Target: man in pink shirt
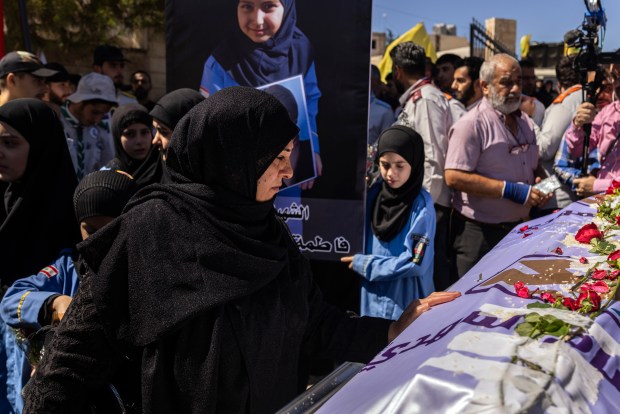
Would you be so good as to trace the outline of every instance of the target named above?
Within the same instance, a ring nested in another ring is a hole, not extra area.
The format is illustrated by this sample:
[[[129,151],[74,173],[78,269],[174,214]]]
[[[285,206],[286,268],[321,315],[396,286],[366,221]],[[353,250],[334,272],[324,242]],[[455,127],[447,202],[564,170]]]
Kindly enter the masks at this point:
[[[620,101],[615,101],[603,108],[597,115],[595,106],[587,102],[582,103],[577,110],[571,125],[567,131],[565,137],[571,155],[576,158],[582,156],[584,136],[583,125],[592,122],[592,130],[590,140],[590,150],[597,148],[601,167],[597,176],[589,176],[575,179],[576,194],[581,197],[587,196],[605,191],[610,185],[612,180],[620,178],[620,146],[616,144],[620,129]]]
[[[550,197],[532,187],[539,180],[534,171],[538,169],[538,151],[535,134],[527,115],[519,110],[521,99],[521,71],[518,61],[506,54],[497,54],[483,64],[480,73],[480,81],[484,97],[479,104],[450,128],[448,148],[445,166],[445,177],[447,185],[453,189],[451,232],[458,276],[462,277],[476,262],[496,245],[515,225],[527,218],[531,207],[544,204]]]

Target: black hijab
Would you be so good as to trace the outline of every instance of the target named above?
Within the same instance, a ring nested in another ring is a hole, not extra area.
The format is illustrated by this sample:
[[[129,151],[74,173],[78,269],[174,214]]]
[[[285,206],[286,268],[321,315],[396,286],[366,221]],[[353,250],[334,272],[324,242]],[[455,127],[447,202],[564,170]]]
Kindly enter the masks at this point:
[[[258,203],[255,199],[257,180],[298,131],[277,99],[253,88],[234,87],[224,89],[194,107],[179,123],[175,129],[166,161],[173,183],[169,185],[153,185],[138,192],[126,207],[121,217],[80,244],[79,249],[93,273],[119,272],[119,262],[130,267],[123,277],[98,277],[93,289],[109,293],[122,292],[137,296],[129,301],[131,321],[116,313],[124,311],[106,299],[98,303],[104,314],[110,315],[129,342],[144,345],[203,309],[256,289],[276,276],[284,267],[282,260],[286,252],[283,242],[285,231],[276,218],[272,201]],[[144,285],[144,276],[151,272],[158,282]],[[201,292],[207,282],[211,284],[208,296]],[[110,288],[124,280],[130,286]],[[167,255],[160,255],[161,246],[166,246]],[[153,320],[153,309],[161,316]],[[169,306],[178,301],[186,306]]]
[[[115,110],[112,117],[111,126],[114,143],[115,147],[116,157],[107,164],[107,167],[114,170],[120,170],[129,173],[134,178],[136,185],[140,188],[156,182],[160,182],[163,172],[163,167],[158,149],[151,144],[150,150],[144,160],[137,160],[129,156],[122,146],[121,139],[122,133],[124,129],[133,124],[138,123],[143,124],[150,129],[152,129],[152,118],[145,107],[139,104],[127,104],[121,106]]]
[[[260,86],[297,75],[305,76],[312,63],[313,58],[310,41],[297,27],[295,0],[280,0],[284,8],[284,12],[280,28],[272,38],[262,43],[255,43],[244,34],[237,24],[233,32],[214,50],[213,55],[226,71],[231,73],[236,82],[243,86]]]
[[[403,157],[411,165],[411,175],[405,184],[397,189],[393,189],[382,181],[380,191],[375,201],[372,213],[372,228],[373,232],[379,240],[386,241],[392,240],[408,223],[413,202],[421,190],[424,176],[424,145],[421,136],[412,129],[401,125],[397,125],[384,130],[378,140],[377,159],[386,152],[394,152]]]
[[[164,95],[155,105],[150,114],[153,118],[173,131],[179,120],[193,107],[205,99],[203,95],[193,89],[185,88],[181,88]],[[160,148],[159,155],[159,162],[163,165],[161,183],[170,183],[171,181],[168,171],[163,160],[164,151]]]
[[[34,99],[17,99],[0,106],[0,120],[17,130],[28,142],[30,146],[26,169],[21,179],[8,185],[4,194],[4,204],[2,208],[7,215],[0,225],[0,250],[5,258],[0,269],[0,278],[3,284],[10,284],[17,279],[36,273],[55,259],[63,248],[74,247],[79,240],[79,228],[73,211],[72,200],[77,181],[61,124],[53,110],[40,100]]]
[[[151,116],[172,130],[175,128],[179,120],[192,108],[201,101],[205,99],[203,95],[192,89],[186,88],[182,88],[173,91],[160,98],[150,113]]]

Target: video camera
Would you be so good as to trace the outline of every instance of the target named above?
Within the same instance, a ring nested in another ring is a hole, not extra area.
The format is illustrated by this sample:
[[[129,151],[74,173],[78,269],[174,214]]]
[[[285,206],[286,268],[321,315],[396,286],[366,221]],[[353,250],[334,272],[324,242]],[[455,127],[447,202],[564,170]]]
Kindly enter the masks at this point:
[[[581,30],[577,29],[567,32],[564,37],[564,41],[568,47],[578,48],[579,52],[575,58],[574,65],[579,74],[585,101],[595,104],[598,92],[605,78],[605,74],[602,65],[615,63],[620,65],[620,50],[615,52],[602,52],[599,39],[604,37],[607,19],[601,0],[584,0],[586,11],[582,25]],[[587,175],[589,148],[589,143],[591,131],[591,124],[586,124],[584,128],[585,137],[582,170],[582,175]]]

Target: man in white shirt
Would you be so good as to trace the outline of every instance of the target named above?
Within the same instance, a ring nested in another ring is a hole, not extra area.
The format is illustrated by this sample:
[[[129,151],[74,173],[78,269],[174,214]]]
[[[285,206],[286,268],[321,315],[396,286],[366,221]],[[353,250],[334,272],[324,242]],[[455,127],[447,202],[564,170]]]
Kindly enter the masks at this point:
[[[392,73],[398,89],[401,94],[400,101],[403,109],[398,118],[397,123],[411,127],[422,136],[424,143],[425,158],[423,187],[430,193],[434,201],[437,220],[437,226],[435,240],[435,256],[434,277],[436,290],[443,290],[448,287],[450,270],[447,251],[448,247],[448,234],[449,218],[451,210],[451,192],[444,180],[444,166],[448,143],[448,131],[452,124],[452,119],[447,99],[441,91],[433,84],[431,79],[425,77],[426,61],[425,51],[422,47],[412,42],[402,42],[395,47],[389,52],[393,62]]]

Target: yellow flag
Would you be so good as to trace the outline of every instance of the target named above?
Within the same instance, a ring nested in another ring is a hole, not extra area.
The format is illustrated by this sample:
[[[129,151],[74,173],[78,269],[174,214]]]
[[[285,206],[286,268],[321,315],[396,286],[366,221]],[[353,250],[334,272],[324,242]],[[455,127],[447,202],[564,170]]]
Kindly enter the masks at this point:
[[[531,36],[532,35],[528,34],[521,37],[520,42],[521,59],[524,59],[528,57],[530,49],[530,42]]]
[[[578,54],[580,52],[580,48],[574,47],[569,47],[565,42],[564,47],[564,56],[570,56]]]
[[[384,81],[386,77],[392,70],[392,60],[390,56],[390,52],[397,44],[408,41],[411,41],[423,47],[427,56],[434,62],[436,61],[437,57],[434,46],[426,31],[423,23],[418,23],[418,24],[389,44],[385,52],[384,56],[379,65],[379,69],[381,73],[381,77]]]

